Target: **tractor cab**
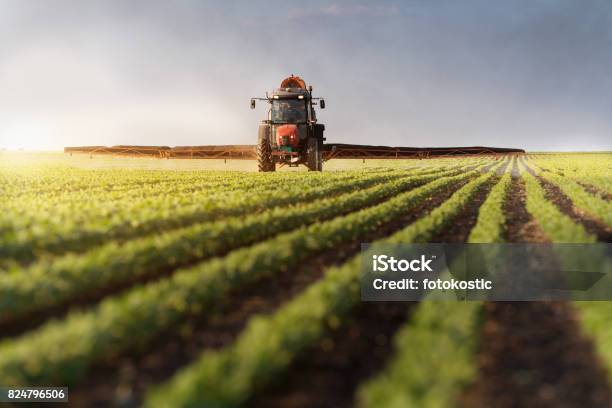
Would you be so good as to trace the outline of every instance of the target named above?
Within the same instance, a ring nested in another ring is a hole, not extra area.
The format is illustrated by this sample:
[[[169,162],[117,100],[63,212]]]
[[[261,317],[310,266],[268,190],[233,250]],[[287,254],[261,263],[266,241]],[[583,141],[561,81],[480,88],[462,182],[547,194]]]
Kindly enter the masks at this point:
[[[271,108],[269,114],[269,118],[272,123],[279,124],[285,124],[289,123],[294,124],[305,124],[309,122],[311,114],[305,95],[285,95],[289,92],[285,92],[282,99],[278,93],[274,94],[271,103]]]

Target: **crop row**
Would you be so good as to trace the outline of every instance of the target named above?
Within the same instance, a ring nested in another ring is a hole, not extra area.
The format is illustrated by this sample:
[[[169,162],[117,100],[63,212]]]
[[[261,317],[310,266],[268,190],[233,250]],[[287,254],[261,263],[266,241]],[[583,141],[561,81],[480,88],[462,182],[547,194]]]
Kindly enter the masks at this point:
[[[269,174],[264,174],[241,172],[169,172],[151,171],[143,172],[106,170],[86,171],[78,171],[74,169],[60,169],[48,170],[26,180],[18,174],[7,174],[1,170],[6,182],[0,187],[5,195],[13,201],[22,196],[33,198],[44,196],[59,200],[72,197],[82,198],[84,193],[131,193],[141,191],[152,194],[158,194],[166,191],[197,190],[201,187],[212,186],[224,186],[237,188],[248,187],[253,183],[260,184],[273,183],[286,178],[307,182],[311,180],[317,181],[350,177],[357,174],[397,171],[407,172],[411,171],[443,169],[477,161],[473,159],[462,159],[452,161],[432,160],[422,164],[399,168],[386,167],[344,171],[329,171],[324,174],[310,174],[306,172],[280,172]],[[62,177],[67,171],[70,177]]]
[[[450,184],[475,175],[477,170],[456,176],[440,178],[428,184],[398,195],[378,205],[283,234],[249,247],[233,251],[223,258],[216,258],[187,269],[177,271],[169,278],[135,288],[123,295],[109,298],[90,311],[71,313],[65,320],[50,322],[40,328],[11,341],[0,345],[0,377],[10,384],[73,383],[97,359],[145,344],[163,329],[170,327],[188,314],[205,313],[216,302],[221,301],[229,290],[271,275],[282,269],[297,266],[315,254],[331,249],[344,242],[353,241],[413,208],[428,197]],[[132,333],[142,333],[138,338]]]
[[[600,357],[610,376],[609,380],[612,382],[612,325],[610,325],[610,319],[612,315],[612,302],[608,301],[582,301],[574,303],[579,315],[581,324],[587,334],[593,340],[597,354]]]
[[[360,172],[350,178],[333,179],[321,185],[321,179],[312,178],[298,184],[293,176],[280,178],[274,189],[267,186],[251,189],[248,195],[243,192],[195,194],[182,200],[173,201],[172,195],[164,202],[144,200],[132,204],[120,201],[107,207],[100,196],[100,205],[93,214],[82,214],[79,205],[73,204],[64,208],[65,215],[61,216],[61,206],[36,214],[32,220],[23,219],[21,214],[12,214],[7,209],[5,216],[11,228],[2,232],[3,245],[0,252],[3,258],[14,258],[22,262],[30,262],[36,257],[49,252],[55,254],[73,251],[77,253],[107,240],[125,240],[161,230],[182,227],[193,223],[249,213],[276,206],[288,205],[346,191],[353,188],[361,188],[403,176],[405,172],[392,171],[379,174],[373,176]],[[436,173],[438,169],[426,169],[412,174]]]
[[[231,182],[239,178],[240,174],[232,173],[173,172],[116,170],[96,170],[54,169],[41,173],[29,174],[25,176],[19,173],[7,176],[7,183],[3,185],[3,192],[12,199],[28,196],[43,195],[47,196],[79,194],[84,192],[127,191],[137,189],[153,189],[157,186],[162,186],[170,187],[176,184],[195,185],[211,183]]]
[[[561,243],[591,243],[595,241],[595,237],[587,233],[582,226],[575,223],[568,217],[563,214],[551,203],[544,199],[544,192],[533,176],[525,172],[527,191],[527,208],[550,238],[552,242]],[[609,372],[612,372],[612,330],[609,322],[612,315],[612,303],[604,301],[576,301],[574,305],[580,318],[581,326],[593,341],[596,347],[597,354],[602,360]],[[605,282],[599,282],[600,285],[609,285],[609,277],[604,277]],[[565,260],[561,256],[561,261]],[[608,293],[610,289],[605,289]],[[568,194],[573,199],[575,198]]]
[[[1,173],[5,176],[6,182],[2,187],[4,192],[12,198],[24,195],[39,194],[50,195],[82,191],[115,189],[142,188],[146,189],[158,185],[172,186],[174,184],[198,184],[207,182],[232,181],[243,177],[245,173],[241,172],[213,171],[170,171],[119,169],[89,170],[59,167],[61,168],[31,168],[26,170],[20,169],[0,169]],[[258,174],[254,173],[249,176],[255,176]]]
[[[357,393],[357,401],[361,407],[393,407],[408,406],[431,407],[447,407],[457,405],[458,396],[466,387],[474,381],[478,370],[476,355],[481,327],[481,312],[483,303],[479,301],[461,302],[448,301],[436,302],[425,299],[419,303],[410,320],[401,328],[393,339],[394,351],[386,367],[372,379],[361,385]],[[506,220],[503,209],[511,179],[511,165],[495,186],[479,209],[477,221],[469,236],[468,243],[486,243],[503,242],[504,228]]]
[[[0,187],[1,195],[13,201],[21,197],[34,199],[43,196],[65,199],[72,197],[80,198],[83,193],[132,192],[141,190],[153,194],[175,189],[177,187],[187,189],[198,189],[202,186],[226,185],[238,188],[251,182],[262,183],[289,176],[299,180],[303,179],[344,177],[347,172],[328,171],[323,175],[313,175],[305,172],[289,173],[262,174],[233,171],[171,171],[122,169],[86,170],[71,168],[38,168],[23,170],[0,168],[0,173],[4,181]],[[455,165],[463,160],[450,161],[437,159],[424,162],[412,163],[409,167],[404,166],[400,170],[409,171],[428,168],[432,169]],[[389,171],[394,169],[387,167],[366,169],[369,173]],[[366,170],[353,170],[348,173],[354,173]]]
[[[572,200],[573,205],[585,213],[602,221],[609,226],[612,226],[612,202],[608,201],[589,193],[579,184],[568,177],[562,176],[557,173],[549,172],[541,172],[539,175],[556,186],[567,196]]]
[[[110,286],[145,277],[203,259],[221,254],[238,247],[250,245],[276,234],[316,222],[320,222],[368,206],[420,184],[448,175],[453,172],[445,172],[432,175],[410,176],[314,202],[285,208],[272,208],[261,213],[245,217],[232,217],[217,222],[205,223],[121,243],[111,242],[80,255],[71,254],[58,258],[44,259],[24,269],[18,268],[0,276],[0,321],[17,318],[26,314],[65,302],[76,296],[82,296]]]
[[[387,367],[372,380],[362,385],[358,391],[357,398],[361,407],[448,407],[457,406],[457,399],[462,390],[474,380],[477,373],[476,354],[480,329],[480,315],[482,308],[482,302],[471,301],[465,302],[423,300],[417,307],[409,322],[402,327],[394,338],[394,352]]]
[[[612,180],[610,177],[610,171],[612,170],[610,154],[586,154],[582,155],[572,154],[566,155],[534,155],[530,157],[530,162],[534,163],[543,169],[560,175],[570,180],[593,186],[608,194],[612,194]]]
[[[223,178],[215,174],[202,176],[198,173],[198,182],[186,173],[185,180],[173,179],[167,183],[147,183],[142,186],[132,186],[125,191],[116,191],[112,188],[97,189],[97,183],[88,183],[91,188],[73,193],[60,190],[51,195],[35,191],[20,198],[12,196],[6,191],[6,186],[18,176],[0,173],[5,181],[0,187],[3,193],[0,197],[0,202],[4,210],[0,216],[0,237],[4,242],[11,241],[27,240],[29,236],[50,232],[55,235],[65,235],[72,228],[82,228],[102,230],[146,223],[152,218],[179,218],[208,204],[210,200],[231,202],[242,196],[247,191],[251,194],[271,192],[286,188],[287,182],[305,189],[343,180],[347,183],[376,175],[406,173],[406,170],[376,169],[367,171],[329,172],[324,175],[309,175],[305,173],[281,173],[266,175],[254,173],[239,173]],[[463,162],[450,163],[446,161],[443,165],[421,166],[408,171],[419,172],[432,172],[451,167],[463,167]],[[112,187],[113,180],[122,180],[114,171],[103,185]],[[54,177],[62,170],[49,170]],[[54,185],[53,179],[46,184]]]
[[[0,217],[0,234],[4,235],[4,240],[15,240],[21,235],[27,235],[29,230],[40,231],[52,231],[57,234],[65,235],[70,225],[93,229],[103,229],[145,223],[152,217],[174,218],[198,209],[212,199],[231,202],[244,195],[246,191],[251,194],[264,193],[286,188],[288,182],[306,189],[343,180],[347,183],[369,177],[401,173],[397,170],[383,169],[369,172],[358,171],[329,173],[305,177],[306,173],[281,173],[263,176],[257,173],[243,174],[223,180],[213,176],[198,182],[187,183],[175,180],[168,184],[161,183],[131,188],[126,191],[102,190],[91,189],[74,193],[58,192],[54,195],[35,193],[19,198],[12,198],[5,195],[1,198],[4,210]],[[445,170],[442,166],[411,170],[415,172]]]
[[[27,206],[28,214],[46,210],[50,207],[55,207],[66,203],[77,204],[86,211],[96,210],[101,194],[107,201],[120,203],[125,200],[158,200],[171,193],[173,199],[181,200],[193,194],[201,194],[205,192],[212,192],[216,193],[227,192],[249,191],[254,188],[271,188],[287,177],[287,173],[279,173],[266,177],[258,173],[250,173],[248,174],[239,174],[229,177],[214,176],[202,177],[196,181],[191,178],[180,180],[160,181],[156,183],[148,183],[144,185],[110,186],[99,187],[95,186],[74,191],[57,191],[53,193],[43,193],[35,191],[12,198],[10,208],[15,209]],[[366,173],[353,171],[349,172],[327,172],[324,177],[317,175],[313,177],[306,178],[304,173],[297,173],[291,177],[296,183],[317,181],[329,182],[337,180],[344,180],[348,182]],[[372,175],[391,172],[393,170],[386,169],[382,170],[370,171],[366,174]],[[120,208],[125,212],[127,203],[129,209],[130,201],[126,201]]]
[[[218,186],[189,192],[177,193],[175,188],[168,188],[153,186],[160,193],[155,196],[149,195],[126,197],[124,193],[104,192],[100,193],[88,192],[78,193],[83,199],[62,196],[52,197],[45,195],[10,201],[4,207],[4,212],[0,216],[0,230],[8,240],[19,232],[23,235],[42,230],[51,231],[64,235],[72,229],[100,229],[127,226],[137,223],[145,223],[158,215],[167,218],[179,217],[197,209],[211,201],[235,201],[237,197],[245,195],[244,188],[222,187]],[[315,188],[318,184],[351,183],[360,179],[377,176],[367,174],[350,172],[341,176],[331,176],[325,179],[311,178],[303,181],[298,177],[272,177],[261,179],[262,183],[253,183],[257,179],[250,175],[241,179],[251,181],[247,188],[250,194],[264,194],[278,187],[284,188],[290,181],[306,188]],[[142,193],[144,189],[134,189],[134,193]],[[236,180],[229,185],[237,185],[240,180]]]
[[[500,180],[492,189],[488,197],[479,210],[479,216],[476,224],[470,233],[469,241],[479,243],[496,242],[501,235],[504,227],[505,218],[503,210],[503,204],[507,198],[507,193],[512,179],[510,171],[506,171]]]
[[[545,234],[552,240],[559,243],[581,243],[596,242],[596,237],[586,231],[583,226],[575,223],[558,209],[556,205],[547,199],[543,188],[534,176],[527,171],[523,171],[522,176],[525,182],[526,192],[526,207],[528,212],[535,218]]]
[[[252,191],[247,195],[242,192],[230,195],[219,195],[209,194],[201,199],[199,203],[183,206],[177,204],[177,208],[160,211],[148,207],[147,202],[140,203],[141,209],[138,220],[125,220],[121,218],[107,224],[94,224],[86,225],[77,217],[69,223],[58,225],[40,222],[30,227],[4,233],[2,239],[4,244],[0,250],[0,255],[4,258],[12,258],[22,262],[30,262],[37,257],[46,253],[59,254],[72,251],[79,252],[109,240],[123,241],[162,230],[183,227],[194,223],[216,220],[224,217],[237,216],[260,211],[274,207],[281,207],[369,186],[401,177],[401,173],[395,172],[371,177],[365,176],[350,183],[343,180],[336,181],[316,187],[297,184],[289,178],[278,184],[278,190],[265,189]]]
[[[121,216],[120,220],[130,220],[136,210],[140,209],[144,204],[151,209],[159,211],[166,209],[172,209],[178,205],[186,206],[196,204],[201,200],[212,194],[222,197],[226,194],[232,195],[244,194],[244,187],[251,191],[265,191],[286,184],[288,179],[300,183],[307,187],[313,187],[318,184],[336,182],[343,180],[349,182],[353,179],[368,175],[362,172],[349,172],[342,174],[332,174],[325,178],[319,177],[312,177],[305,179],[299,175],[289,177],[287,173],[263,178],[256,174],[243,175],[243,177],[218,183],[213,182],[210,188],[194,189],[199,184],[188,184],[192,191],[177,191],[177,186],[181,186],[180,182],[169,186],[159,185],[150,185],[145,188],[135,188],[131,190],[131,197],[124,192],[100,191],[97,194],[93,191],[80,192],[76,194],[58,194],[51,196],[43,194],[7,201],[5,208],[5,213],[1,215],[2,225],[12,225],[24,227],[36,222],[49,222],[60,223],[76,218],[84,222],[89,222],[103,216],[108,218],[109,214],[117,214]],[[11,215],[20,215],[19,223],[15,220],[11,221]],[[133,195],[139,193],[144,193],[139,198]],[[76,208],[80,209],[78,213],[71,212]],[[204,188],[208,183],[202,183]],[[156,191],[155,195],[150,193]]]
[[[314,344],[330,329],[336,328],[344,322],[360,298],[359,273],[360,258],[359,254],[341,266],[328,269],[323,279],[310,287],[271,315],[254,318],[233,345],[218,351],[205,351],[196,362],[183,369],[167,383],[152,390],[148,396],[147,405],[154,407],[168,406],[169,403],[175,406],[234,406],[245,402],[256,390],[264,387],[284,372],[295,358],[308,347]],[[425,242],[436,232],[440,230],[467,204],[479,186],[491,179],[493,173],[486,173],[470,182],[456,192],[446,201],[429,214],[388,238],[377,242],[393,243]]]
[[[597,242],[597,237],[587,232],[583,225],[576,222],[566,215],[552,202],[547,199],[543,188],[536,178],[526,170],[522,176],[525,181],[526,191],[526,208],[550,241],[556,243],[564,243],[585,244]],[[609,257],[605,255],[605,249],[600,246],[593,246],[590,250],[589,257],[576,259],[571,253],[561,250],[556,253],[556,260],[568,270],[599,270]],[[590,289],[590,295],[603,297],[609,295],[609,282],[607,276]],[[575,293],[572,298],[579,299],[586,293]]]
[[[419,406],[454,406],[461,391],[474,380],[476,369],[476,351],[482,302],[455,303],[435,302],[422,302],[408,324],[400,330],[394,341],[396,352],[388,367],[375,378],[361,387],[358,396],[360,406],[368,407]],[[569,218],[563,217],[555,206],[544,199],[544,192],[534,178],[527,171],[521,176],[527,180],[527,208],[554,242],[564,242],[576,232],[572,242],[592,242],[592,237],[584,235],[584,231]],[[502,206],[508,189],[503,183],[509,181],[506,174],[495,187],[480,209],[477,224],[470,235],[469,242],[500,242],[505,221]],[[607,302],[576,302],[577,306],[582,313],[583,325],[595,340],[601,355],[607,363],[612,370],[612,354],[610,350],[612,335],[608,322],[612,309]],[[493,232],[483,234],[478,231]]]

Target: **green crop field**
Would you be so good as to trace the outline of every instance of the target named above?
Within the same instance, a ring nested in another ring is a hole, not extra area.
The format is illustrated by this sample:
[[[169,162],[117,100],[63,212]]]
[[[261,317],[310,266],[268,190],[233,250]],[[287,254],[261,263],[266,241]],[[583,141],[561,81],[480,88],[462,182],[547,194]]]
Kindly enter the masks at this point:
[[[612,242],[612,153],[538,154],[413,160],[346,160],[326,163],[324,173],[302,171],[254,172],[256,164],[246,161],[173,160],[8,153],[0,153],[0,385],[61,385],[70,387],[70,401],[77,406],[333,406],[394,407],[503,406],[508,395],[521,406],[575,406],[609,406],[612,366],[612,302],[480,302],[364,303],[359,300],[359,244],[366,242],[543,242],[576,243]]]

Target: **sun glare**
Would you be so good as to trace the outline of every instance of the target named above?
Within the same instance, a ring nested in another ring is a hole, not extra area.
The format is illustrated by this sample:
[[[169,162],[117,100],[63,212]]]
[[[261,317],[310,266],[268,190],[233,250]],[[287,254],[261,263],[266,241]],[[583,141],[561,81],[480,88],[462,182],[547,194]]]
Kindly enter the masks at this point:
[[[27,124],[23,123],[16,124],[10,125],[0,130],[0,148],[3,148],[11,150],[52,150],[51,132],[46,127],[32,123]]]

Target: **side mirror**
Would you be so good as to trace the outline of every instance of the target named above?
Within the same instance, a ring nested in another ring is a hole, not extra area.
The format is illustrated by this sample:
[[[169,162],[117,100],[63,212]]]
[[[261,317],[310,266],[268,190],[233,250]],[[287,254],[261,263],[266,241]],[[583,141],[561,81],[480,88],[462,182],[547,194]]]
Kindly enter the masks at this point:
[[[255,109],[256,104],[255,99],[251,99],[250,104],[251,109]]]
[[[325,109],[325,100],[321,99],[320,101],[320,105],[319,103],[321,109]]]

